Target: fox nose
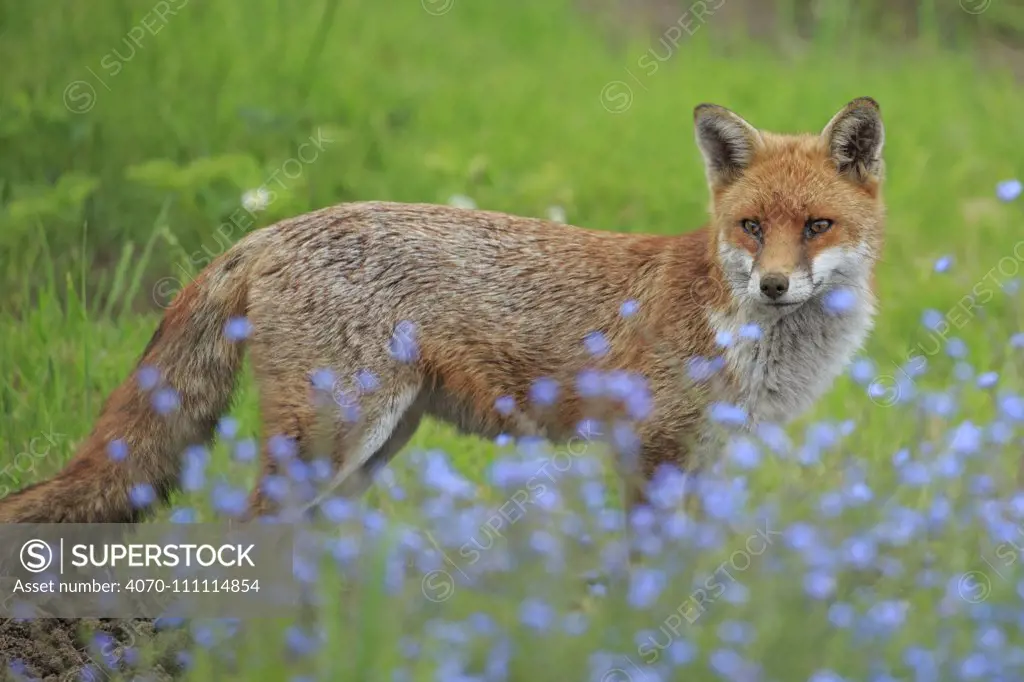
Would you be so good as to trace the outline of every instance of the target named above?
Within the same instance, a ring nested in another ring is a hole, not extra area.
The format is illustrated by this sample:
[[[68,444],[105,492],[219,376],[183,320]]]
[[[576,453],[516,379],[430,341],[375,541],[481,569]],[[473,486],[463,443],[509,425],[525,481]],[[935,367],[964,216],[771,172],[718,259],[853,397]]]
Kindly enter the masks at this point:
[[[771,299],[776,300],[788,291],[789,279],[785,274],[779,273],[769,273],[761,278],[760,283],[760,288],[762,293]]]

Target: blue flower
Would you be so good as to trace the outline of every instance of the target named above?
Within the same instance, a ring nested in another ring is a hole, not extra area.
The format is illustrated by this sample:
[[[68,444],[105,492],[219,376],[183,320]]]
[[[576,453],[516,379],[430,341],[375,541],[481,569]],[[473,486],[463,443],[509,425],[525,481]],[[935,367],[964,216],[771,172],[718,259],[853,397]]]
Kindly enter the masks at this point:
[[[1011,347],[1016,348],[1024,348],[1024,332],[1018,332],[1011,336],[1010,341]]]
[[[170,515],[170,522],[178,524],[188,524],[195,523],[197,519],[197,515],[194,509],[184,507],[174,509]]]
[[[171,388],[163,388],[152,394],[151,402],[153,407],[158,414],[165,415],[177,410],[180,405],[180,399],[178,393]]]
[[[726,587],[722,595],[723,601],[732,604],[744,604],[749,601],[750,591],[746,586],[738,582],[730,582]]]
[[[148,507],[154,503],[156,499],[156,492],[150,484],[146,483],[139,483],[132,487],[129,494],[130,500],[134,508],[138,509]]]
[[[928,365],[927,360],[924,356],[916,356],[908,358],[907,362],[902,366],[901,370],[909,376],[914,377],[921,376],[926,370]]]
[[[965,680],[971,680],[980,679],[986,675],[990,668],[987,658],[984,654],[978,653],[973,653],[962,661],[959,667],[960,679]]]
[[[859,384],[866,385],[870,383],[874,378],[876,374],[876,367],[873,361],[868,358],[858,358],[852,364],[850,370],[851,377]]]
[[[822,495],[819,502],[819,509],[825,518],[837,518],[842,512],[845,505],[843,496],[840,492],[830,491]]]
[[[149,391],[156,387],[160,380],[160,371],[155,367],[150,365],[140,366],[136,374],[137,383],[140,389],[144,391]]]
[[[645,568],[637,568],[631,574],[628,595],[628,602],[634,609],[646,609],[656,604],[659,597],[667,584],[667,579],[663,571]]]
[[[629,462],[639,453],[641,445],[640,439],[628,422],[616,421],[612,426],[611,442],[619,453],[626,456]]]
[[[767,422],[762,422],[757,425],[755,432],[758,438],[769,448],[778,454],[783,454],[790,450],[792,445],[785,430],[778,424]]]
[[[956,403],[953,397],[948,393],[931,393],[923,396],[921,401],[922,407],[926,412],[935,416],[946,418],[952,417],[956,409]]]
[[[669,465],[661,465],[656,469],[647,488],[647,496],[652,505],[659,509],[669,509],[676,508],[682,503],[688,478],[679,468]]]
[[[196,492],[202,489],[205,484],[205,467],[206,463],[205,450],[199,446],[190,446],[183,454],[183,463],[181,477],[181,483],[182,489],[186,492]]]
[[[249,462],[255,460],[257,453],[257,447],[255,442],[251,439],[246,439],[236,443],[233,449],[233,456],[236,461],[241,462]]]
[[[814,570],[805,575],[804,582],[804,590],[812,598],[821,600],[826,599],[832,595],[835,590],[836,581],[833,575],[821,570]]]
[[[759,679],[753,671],[754,667],[746,661],[736,652],[730,649],[717,649],[710,654],[709,661],[711,668],[719,675],[729,680]]]
[[[872,500],[873,496],[873,491],[866,483],[858,481],[853,483],[846,488],[845,493],[845,500],[852,506],[859,506]]]
[[[818,547],[817,533],[816,529],[809,524],[800,522],[792,525],[784,531],[784,537],[788,545],[793,549],[803,552],[810,551]]]
[[[944,478],[953,479],[958,478],[963,472],[964,468],[962,463],[956,453],[948,453],[939,457],[935,462],[935,473]]]
[[[946,353],[953,358],[962,358],[966,356],[968,351],[966,344],[961,338],[949,338],[946,344]]]
[[[981,474],[971,478],[969,485],[969,489],[972,494],[979,497],[991,495],[995,489],[994,483],[991,477],[986,474]]]
[[[292,654],[299,656],[308,656],[312,654],[317,650],[319,642],[316,637],[297,626],[290,626],[286,631],[285,636],[286,646]]]
[[[246,339],[252,334],[252,324],[244,317],[231,317],[226,323],[224,329],[224,335],[230,342],[238,342]]]
[[[721,347],[728,347],[732,345],[734,341],[734,338],[732,332],[725,330],[719,330],[716,335],[716,344]]]
[[[128,448],[123,439],[116,439],[109,442],[107,446],[107,455],[112,461],[121,462],[127,458],[128,454]]]
[[[963,421],[954,431],[951,437],[950,448],[955,452],[963,454],[972,454],[977,452],[981,449],[983,432],[981,428],[977,427],[970,421]]]
[[[598,331],[594,331],[587,334],[584,339],[584,344],[588,352],[595,357],[602,357],[608,353],[610,346],[604,334]]]
[[[397,324],[389,344],[389,353],[399,362],[408,364],[413,362],[419,357],[419,351],[416,338],[417,332],[415,324],[408,320],[402,320]]]
[[[748,416],[746,411],[741,407],[732,404],[721,402],[714,402],[709,409],[709,415],[711,420],[721,424],[733,426],[741,426],[746,423]]]
[[[594,419],[586,418],[588,419],[581,420],[577,426],[576,433],[585,440],[588,441],[601,437],[601,423]]]
[[[690,642],[682,639],[675,639],[667,649],[668,653],[668,658],[673,665],[678,666],[686,665],[696,659],[698,651],[696,646]]]
[[[923,326],[933,331],[938,329],[943,324],[945,317],[939,311],[932,309],[927,309],[923,312],[921,322]]]
[[[637,313],[639,309],[639,302],[635,299],[629,299],[622,304],[619,312],[622,317],[627,318],[631,317]]]
[[[837,428],[832,424],[825,422],[816,422],[808,427],[806,431],[806,439],[809,445],[814,448],[829,449],[835,446],[839,441],[839,433]]]
[[[981,630],[977,636],[977,641],[981,647],[990,650],[1001,650],[1005,645],[1006,641],[1006,637],[1000,628],[995,625],[989,625]]]
[[[281,502],[287,497],[289,486],[288,481],[285,477],[274,474],[268,474],[261,479],[260,488],[265,495],[270,499],[276,502]]]
[[[559,388],[556,380],[547,377],[543,377],[534,381],[530,390],[530,398],[533,403],[542,406],[549,406],[553,404],[557,397]]]
[[[740,338],[747,340],[757,340],[761,338],[762,332],[760,326],[755,323],[750,323],[740,326],[739,333]]]
[[[997,384],[999,377],[998,373],[993,371],[992,371],[981,374],[976,381],[976,385],[981,389],[988,389],[993,387]]]
[[[906,618],[906,615],[909,608],[909,603],[904,601],[893,601],[889,600],[876,603],[869,610],[867,615],[876,627],[886,631],[890,631],[895,629],[902,625]]]
[[[1015,421],[1024,421],[1024,399],[1015,395],[1010,394],[1002,396],[999,400],[999,408],[1001,413],[1006,417]]]
[[[498,413],[504,416],[510,415],[515,409],[515,399],[510,396],[503,396],[496,399],[495,404],[495,408]]]
[[[913,461],[904,465],[899,473],[902,482],[907,485],[914,487],[920,487],[928,484],[932,478],[927,466],[923,462]]]
[[[371,393],[375,391],[379,388],[380,384],[379,380],[374,373],[366,369],[362,369],[357,372],[355,378],[356,382],[361,390],[366,393]]]
[[[529,628],[540,631],[545,631],[549,629],[554,618],[554,611],[551,606],[536,598],[528,598],[522,603],[519,613],[520,621]]]
[[[724,367],[724,359],[719,356],[711,359],[697,356],[688,360],[688,374],[691,379],[698,382],[703,382],[708,380]]]
[[[828,616],[829,620],[835,627],[844,628],[848,628],[853,624],[856,613],[854,609],[850,604],[843,602],[835,602],[828,608]]]
[[[589,399],[596,398],[602,395],[605,390],[605,379],[604,374],[596,370],[586,369],[578,373],[576,383],[577,391],[581,397]]]
[[[857,297],[854,291],[844,287],[831,290],[825,294],[823,301],[826,311],[834,315],[840,315],[848,312],[854,308],[857,302]]]
[[[729,451],[732,459],[743,469],[753,469],[759,465],[761,458],[760,452],[754,443],[746,438],[738,438],[732,440]]]
[[[745,622],[730,620],[726,620],[720,624],[717,632],[719,639],[726,643],[739,645],[748,644],[754,640],[754,631],[751,625]]]
[[[243,516],[247,510],[248,506],[247,501],[247,495],[245,491],[222,483],[216,484],[211,492],[214,509],[217,513],[230,518],[239,518]]]
[[[843,548],[844,558],[846,562],[855,567],[861,569],[868,568],[878,555],[874,541],[869,537],[855,537],[847,540],[844,544]]]
[[[947,255],[941,257],[934,262],[934,271],[938,273],[943,273],[948,272],[952,265],[953,261],[952,256]]]
[[[225,417],[219,420],[217,428],[218,435],[222,438],[227,439],[234,439],[238,432],[239,425],[236,419],[229,417]]]
[[[309,379],[316,390],[323,391],[332,391],[336,383],[337,379],[334,372],[328,368],[321,368],[314,371]]]
[[[1022,181],[1015,179],[1008,179],[998,183],[996,187],[996,194],[999,199],[1004,202],[1009,202],[1014,200],[1020,196],[1022,192]]]

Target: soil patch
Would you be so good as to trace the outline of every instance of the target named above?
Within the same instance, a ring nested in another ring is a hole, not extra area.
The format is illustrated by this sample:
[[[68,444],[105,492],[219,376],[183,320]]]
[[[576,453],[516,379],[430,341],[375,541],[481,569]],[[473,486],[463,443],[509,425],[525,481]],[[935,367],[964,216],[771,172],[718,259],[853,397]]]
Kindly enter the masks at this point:
[[[163,682],[175,679],[182,671],[176,654],[183,649],[187,641],[185,633],[180,631],[154,632],[152,621],[121,619],[42,619],[24,620],[2,619],[0,623],[0,679],[4,682],[39,680],[46,682],[69,682],[81,680],[104,680],[110,677],[110,671],[145,671],[152,682]]]

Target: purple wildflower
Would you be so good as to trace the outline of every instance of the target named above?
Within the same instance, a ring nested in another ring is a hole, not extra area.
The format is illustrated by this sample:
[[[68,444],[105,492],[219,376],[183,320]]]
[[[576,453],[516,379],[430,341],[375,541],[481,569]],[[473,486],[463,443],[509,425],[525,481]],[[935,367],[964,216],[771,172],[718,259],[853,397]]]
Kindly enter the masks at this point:
[[[622,317],[627,318],[634,316],[639,311],[639,302],[635,299],[629,299],[622,304],[619,312]]]
[[[404,363],[412,363],[418,358],[419,352],[416,337],[416,328],[413,322],[404,319],[397,324],[389,345],[390,354],[398,361]]]
[[[823,301],[826,311],[834,315],[839,315],[844,314],[852,310],[855,306],[857,302],[857,297],[854,291],[848,288],[842,287],[828,292],[824,297]]]
[[[534,381],[530,390],[530,398],[533,403],[542,406],[551,406],[555,401],[558,394],[558,383],[554,379],[543,377]]]
[[[1008,179],[998,183],[996,189],[996,194],[999,199],[1004,202],[1009,202],[1014,200],[1020,196],[1024,187],[1019,179]]]
[[[232,317],[226,323],[224,329],[224,335],[229,341],[236,342],[242,341],[248,338],[252,332],[252,324],[244,317]]]
[[[141,390],[146,391],[151,390],[157,386],[160,380],[160,372],[156,367],[149,365],[141,366],[136,375],[137,384]]]
[[[602,357],[608,353],[610,346],[604,334],[598,331],[594,331],[587,334],[584,339],[584,344],[588,352],[595,357]]]
[[[117,439],[108,443],[106,450],[109,458],[113,461],[120,462],[124,461],[128,455],[128,448],[123,439]]]

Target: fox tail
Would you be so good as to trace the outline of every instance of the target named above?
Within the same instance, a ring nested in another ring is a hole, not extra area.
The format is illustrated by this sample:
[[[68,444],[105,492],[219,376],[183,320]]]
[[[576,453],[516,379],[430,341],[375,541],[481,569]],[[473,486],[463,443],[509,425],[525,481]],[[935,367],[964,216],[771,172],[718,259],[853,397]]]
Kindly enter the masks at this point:
[[[36,483],[0,500],[0,523],[126,523],[140,520],[154,504],[165,501],[178,485],[182,452],[188,445],[210,442],[220,416],[230,407],[236,377],[243,361],[244,344],[224,333],[229,324],[243,327],[248,305],[249,278],[263,235],[254,232],[218,258],[176,295],[130,377],[110,394],[93,430],[62,470],[51,479]]]

